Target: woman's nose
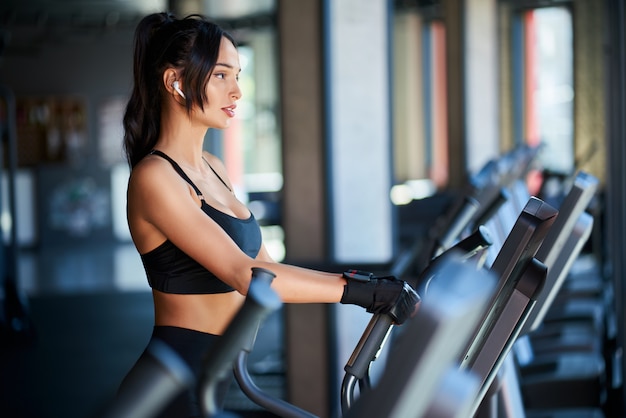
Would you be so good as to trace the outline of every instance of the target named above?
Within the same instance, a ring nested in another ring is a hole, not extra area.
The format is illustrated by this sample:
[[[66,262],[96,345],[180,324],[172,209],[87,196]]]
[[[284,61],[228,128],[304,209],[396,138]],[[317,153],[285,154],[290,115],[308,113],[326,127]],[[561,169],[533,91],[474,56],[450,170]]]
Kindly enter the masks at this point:
[[[242,95],[242,92],[239,86],[239,82],[235,82],[234,88],[232,94],[231,94],[235,101],[241,99]]]

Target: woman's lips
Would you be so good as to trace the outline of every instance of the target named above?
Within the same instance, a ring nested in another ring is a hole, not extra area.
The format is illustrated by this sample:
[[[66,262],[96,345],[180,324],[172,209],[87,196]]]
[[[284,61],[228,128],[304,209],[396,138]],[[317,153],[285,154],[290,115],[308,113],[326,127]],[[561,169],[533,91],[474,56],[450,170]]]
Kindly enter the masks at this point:
[[[223,111],[231,118],[235,116],[235,111],[236,105],[231,105],[233,106],[230,106],[222,108]]]

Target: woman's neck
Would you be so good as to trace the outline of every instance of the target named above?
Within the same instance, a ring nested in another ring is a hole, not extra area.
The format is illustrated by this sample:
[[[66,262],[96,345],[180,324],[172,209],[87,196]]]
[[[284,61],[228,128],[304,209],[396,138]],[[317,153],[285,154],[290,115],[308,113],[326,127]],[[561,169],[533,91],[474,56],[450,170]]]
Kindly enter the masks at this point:
[[[207,130],[206,128],[195,128],[190,124],[179,121],[178,123],[162,123],[161,133],[154,148],[159,149],[167,154],[178,162],[191,167],[201,168],[203,164],[202,158],[204,138]]]

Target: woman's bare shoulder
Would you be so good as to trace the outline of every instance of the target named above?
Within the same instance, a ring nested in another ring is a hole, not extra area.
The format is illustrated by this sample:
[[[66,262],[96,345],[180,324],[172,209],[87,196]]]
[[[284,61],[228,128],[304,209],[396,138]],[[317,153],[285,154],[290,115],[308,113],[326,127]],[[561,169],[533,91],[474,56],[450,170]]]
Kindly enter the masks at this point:
[[[195,211],[199,206],[199,200],[190,185],[182,179],[172,167],[168,161],[152,156],[148,156],[134,167],[129,178],[127,194],[127,209],[129,217],[139,223],[146,221],[156,226],[161,230],[169,223],[187,217],[191,211]]]
[[[177,189],[184,191],[185,189],[181,187],[181,183],[177,174],[169,162],[156,156],[146,156],[133,168],[130,175],[128,184],[129,194],[135,194],[140,195],[149,194],[153,197],[161,192],[166,191],[169,193]]]

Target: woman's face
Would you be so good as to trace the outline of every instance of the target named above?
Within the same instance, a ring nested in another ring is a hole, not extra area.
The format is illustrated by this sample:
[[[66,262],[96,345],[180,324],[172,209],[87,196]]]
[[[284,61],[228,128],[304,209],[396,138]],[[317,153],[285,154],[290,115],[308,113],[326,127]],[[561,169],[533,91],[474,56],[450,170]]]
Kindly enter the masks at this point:
[[[207,101],[202,112],[201,117],[208,126],[212,128],[223,129],[228,127],[232,119],[235,115],[236,102],[241,98],[242,94],[238,82],[240,70],[239,54],[232,42],[226,38],[222,38],[217,61],[212,73],[206,85],[206,93]]]

